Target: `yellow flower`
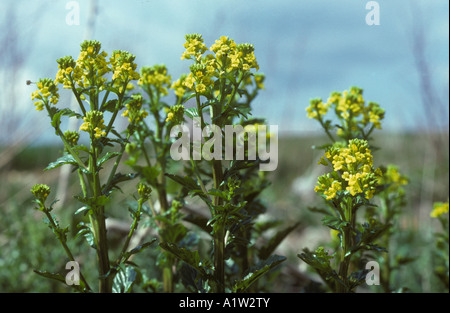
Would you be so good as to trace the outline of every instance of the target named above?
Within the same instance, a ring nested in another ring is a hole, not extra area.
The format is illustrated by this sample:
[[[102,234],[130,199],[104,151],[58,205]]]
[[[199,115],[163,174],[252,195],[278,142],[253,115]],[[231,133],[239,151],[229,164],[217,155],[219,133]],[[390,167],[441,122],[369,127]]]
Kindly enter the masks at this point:
[[[36,198],[36,199],[40,201],[43,206],[47,198],[51,191],[50,187],[44,184],[35,184],[30,191],[32,192],[32,193]]]
[[[185,107],[182,105],[175,105],[169,108],[169,112],[167,114],[166,122],[172,122],[175,124],[182,124],[180,123],[184,122],[184,115]]]
[[[316,119],[318,120],[322,118],[322,116],[326,115],[330,106],[330,104],[328,103],[324,103],[321,99],[317,98],[315,99],[311,99],[310,102],[310,106],[306,108],[308,118]]]
[[[39,99],[33,103],[36,107],[36,110],[39,111],[43,110],[45,105],[50,103],[57,104],[59,100],[58,88],[56,84],[52,79],[48,78],[43,78],[45,79],[40,79],[37,83],[38,90],[35,90],[31,95],[31,100]]]
[[[145,109],[142,109],[143,99],[142,95],[138,94],[136,94],[131,96],[131,101],[129,101],[126,105],[127,109],[123,112],[122,116],[127,117],[130,123],[133,124],[137,123],[141,121],[146,117],[148,116],[148,112],[145,111]]]
[[[141,68],[141,76],[137,85],[146,86],[153,89],[159,94],[164,95],[168,95],[168,88],[171,83],[171,76],[167,74],[167,69],[165,65],[156,65],[152,67],[145,67]]]
[[[348,146],[344,146],[340,143],[335,144],[325,152],[325,157],[319,163],[327,166],[331,166],[333,170],[333,174],[328,173],[319,177],[315,191],[323,193],[327,200],[335,198],[338,191],[345,190],[353,196],[363,193],[368,200],[373,197],[379,178],[379,169],[373,169],[373,158],[370,150],[367,141],[358,139],[349,140]]]
[[[197,63],[190,66],[191,71],[188,76],[184,79],[183,83],[182,83],[184,87],[186,87],[191,90],[200,93],[206,93],[208,87],[213,85],[214,82],[212,78],[206,64],[202,63]]]
[[[181,98],[185,93],[186,91],[186,87],[184,84],[184,82],[188,75],[184,74],[180,76],[180,77],[177,81],[173,82],[170,88],[175,90],[174,91],[175,95]]]
[[[107,53],[101,50],[101,43],[95,40],[85,40],[81,45],[81,51],[77,60],[73,61],[72,57],[65,57],[58,60],[59,70],[56,76],[56,82],[64,84],[64,88],[68,89],[72,88],[72,81],[80,87],[95,86],[102,90],[107,87],[105,85],[107,78],[103,76],[111,71],[111,69],[108,62],[106,61]]]
[[[79,133],[75,131],[71,131],[69,130],[64,132],[64,136],[69,144],[72,146],[76,146],[78,142],[79,138]]]
[[[403,191],[402,186],[408,184],[408,178],[399,172],[398,167],[394,165],[388,165],[384,170],[380,170],[378,182],[381,185],[387,185],[385,190],[389,192],[398,192],[402,193]]]
[[[193,59],[197,61],[199,61],[201,57],[203,54],[207,49],[203,41],[203,39],[201,35],[197,34],[189,34],[185,36],[186,41],[184,45],[186,49],[183,53],[181,57],[182,61],[184,59]]]
[[[125,88],[131,80],[138,80],[140,77],[139,73],[135,71],[137,66],[134,62],[135,56],[126,51],[116,50],[112,52],[112,56],[110,59],[111,68],[113,73],[112,79],[114,80],[114,85],[117,86],[123,87],[126,82]]]
[[[437,218],[443,215],[444,214],[449,212],[449,202],[447,201],[446,203],[440,202],[438,202],[434,203],[432,213],[431,211],[430,215],[432,218]]]
[[[83,117],[84,123],[80,126],[79,130],[87,132],[94,136],[95,138],[99,138],[103,136],[106,136],[106,132],[103,130],[107,127],[104,125],[103,112],[98,111],[95,110],[87,112],[85,117]]]

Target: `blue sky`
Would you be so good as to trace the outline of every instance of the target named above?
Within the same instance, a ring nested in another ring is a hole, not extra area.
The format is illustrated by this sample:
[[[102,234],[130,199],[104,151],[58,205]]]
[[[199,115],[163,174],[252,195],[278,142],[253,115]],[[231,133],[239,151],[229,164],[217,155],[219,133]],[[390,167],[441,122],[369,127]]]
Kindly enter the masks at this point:
[[[310,99],[318,97],[326,99],[332,90],[342,91],[354,85],[364,88],[365,100],[377,102],[387,111],[384,129],[395,131],[421,129],[424,125],[419,78],[413,55],[413,35],[422,32],[425,39],[425,55],[430,71],[430,81],[445,114],[438,116],[440,123],[448,125],[449,63],[448,1],[444,0],[379,0],[380,25],[368,26],[365,19],[368,12],[365,0],[281,0],[277,1],[255,0],[202,1],[194,0],[134,0],[128,1],[98,0],[98,9],[91,38],[99,40],[107,52],[117,49],[127,50],[136,55],[138,66],[166,63],[173,80],[188,70],[189,62],[180,60],[185,33],[202,33],[208,47],[223,34],[229,36],[237,42],[248,42],[254,44],[261,72],[266,74],[266,88],[254,102],[255,115],[267,117],[269,124],[278,124],[280,133],[308,133],[319,129],[318,125],[306,118],[305,111]],[[27,56],[18,76],[22,80],[36,80],[41,77],[54,77],[57,66],[55,60],[64,55],[78,56],[80,43],[85,39],[91,0],[78,0],[80,11],[80,25],[68,25],[65,19],[70,12],[65,5],[71,1],[7,0],[0,3],[1,28],[6,28],[7,12],[14,12],[16,21],[15,32]],[[31,107],[30,86],[22,86],[16,104],[24,108]],[[28,118],[35,125],[46,125],[45,117],[35,118],[40,112],[26,110]],[[3,99],[0,104],[2,112],[8,110]],[[48,126],[41,126],[40,131],[48,133]]]

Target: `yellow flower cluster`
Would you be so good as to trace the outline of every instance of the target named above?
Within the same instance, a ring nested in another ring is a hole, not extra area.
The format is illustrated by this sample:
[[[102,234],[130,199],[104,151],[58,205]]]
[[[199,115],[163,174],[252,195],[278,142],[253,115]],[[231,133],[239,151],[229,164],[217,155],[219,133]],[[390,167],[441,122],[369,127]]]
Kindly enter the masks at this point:
[[[184,120],[184,114],[185,108],[183,105],[177,104],[179,105],[175,105],[169,108],[169,111],[167,115],[166,122],[171,122],[175,124],[179,124],[183,122]]]
[[[171,76],[167,74],[167,69],[165,65],[156,65],[152,67],[145,67],[141,68],[141,73],[140,78],[137,85],[153,87],[158,94],[164,95],[168,95],[168,88],[171,83]]]
[[[55,82],[56,83],[58,83],[63,84],[63,88],[66,89],[71,89],[72,87],[72,79],[71,74],[76,66],[76,61],[70,56],[66,56],[57,60],[58,66],[58,71],[56,75]]]
[[[265,75],[260,73],[254,75],[254,80],[257,88],[260,89],[264,89],[265,87],[264,88]]]
[[[329,98],[328,103],[335,106],[336,113],[342,118],[347,121],[353,118],[362,117],[362,119],[358,122],[365,126],[372,123],[375,128],[381,129],[381,121],[384,117],[384,111],[376,102],[370,102],[366,107],[363,95],[363,89],[356,87],[351,87],[349,91],[345,91],[341,93],[337,92],[333,92]]]
[[[141,199],[142,199],[145,201],[149,199],[152,191],[151,187],[150,187],[143,183],[139,183],[137,187],[138,187],[138,193]]]
[[[113,72],[112,78],[115,86],[122,88],[132,80],[137,80],[141,76],[135,71],[137,66],[134,62],[135,56],[125,51],[115,50],[109,60],[106,59],[108,55],[105,51],[101,51],[101,43],[95,40],[86,40],[81,45],[81,51],[76,62],[70,55],[57,60],[58,66],[58,71],[54,82],[63,84],[63,88],[67,89],[71,89],[75,84],[83,88],[91,86],[95,86],[100,90],[104,90],[106,87],[107,78],[105,74]]]
[[[199,93],[204,93],[207,91],[207,87],[212,86],[214,83],[213,78],[214,70],[210,71],[212,70],[206,64],[202,63],[196,63],[190,66],[191,71],[185,79],[183,85],[192,90],[194,90]]]
[[[37,83],[37,87],[38,89],[34,91],[31,95],[31,100],[40,99],[34,102],[37,111],[40,111],[44,109],[44,104],[49,102],[56,105],[59,100],[58,87],[52,79],[48,78],[43,78],[45,79],[40,79]]]
[[[184,59],[193,59],[199,62],[204,52],[208,50],[204,43],[202,36],[199,34],[187,34],[185,37],[186,41],[184,45],[183,45],[186,49],[183,53],[181,57],[182,61]]]
[[[383,171],[383,173],[381,177],[380,175],[379,181],[379,185],[387,185],[386,189],[390,192],[399,191],[401,191],[401,186],[406,185],[409,183],[408,178],[400,173],[397,166],[393,165],[388,165],[386,169],[381,171]]]
[[[310,106],[306,109],[307,113],[307,117],[310,118],[320,120],[322,116],[326,115],[331,105],[328,103],[324,103],[321,99],[317,98],[315,99],[311,99],[310,102]]]
[[[210,47],[210,51],[214,52],[216,62],[210,62],[213,64],[217,63],[217,69],[220,73],[220,71],[227,72],[233,70],[237,70],[250,71],[251,68],[258,70],[259,68],[256,58],[254,54],[254,46],[246,43],[242,44],[236,44],[233,40],[226,36],[222,36]]]
[[[92,111],[87,112],[85,117],[83,117],[84,123],[80,126],[79,130],[87,132],[95,136],[95,138],[99,138],[103,136],[106,136],[106,132],[103,130],[106,128],[104,124],[103,113],[104,112],[94,110]]]
[[[240,71],[247,72],[253,69],[259,69],[254,53],[254,47],[250,44],[236,44],[231,38],[224,36],[220,37],[209,49],[214,54],[202,55],[208,50],[204,44],[202,36],[198,34],[187,34],[184,46],[186,49],[183,53],[181,59],[194,59],[196,63],[191,66],[189,75],[172,86],[181,96],[185,92],[180,88],[183,86],[198,93],[207,93],[208,87],[214,84],[213,77],[223,77],[229,73],[235,71]],[[262,88],[262,83],[263,79],[261,75],[256,81],[258,87]]]
[[[106,60],[107,54],[105,51],[101,51],[101,43],[95,40],[86,40],[81,45],[81,51],[74,67],[72,76],[73,80],[78,86],[82,87],[97,86],[100,90],[104,90],[107,78],[103,76],[107,73],[111,72],[108,61]],[[71,67],[67,68],[62,67],[65,76],[72,74]],[[68,89],[70,83],[70,76],[64,82]],[[59,77],[57,73],[57,79]]]
[[[72,146],[76,146],[78,142],[80,135],[78,132],[74,131],[71,131],[69,130],[64,132],[64,136],[69,144]]]
[[[259,70],[259,66],[256,60],[254,53],[254,47],[252,44],[245,43],[241,44],[238,44],[234,53],[230,55],[231,62],[231,66],[233,69],[237,69],[245,71],[249,71],[253,68],[254,69]]]
[[[343,126],[347,127],[350,131],[354,131],[358,129],[358,127],[364,128],[371,123],[376,128],[381,129],[381,121],[384,117],[385,111],[376,102],[369,102],[367,105],[363,97],[363,89],[356,87],[351,87],[348,91],[338,92],[332,92],[326,102],[324,102],[320,99],[314,99],[310,101],[310,106],[306,108],[308,118],[322,120],[322,117],[328,112],[331,107],[334,107],[336,115],[345,122]],[[340,128],[338,130],[338,135],[342,135],[344,129]]]
[[[138,80],[140,77],[139,73],[136,70],[137,65],[134,61],[136,57],[127,51],[115,50],[112,54],[110,61],[111,67],[113,74],[112,78],[115,86],[119,86],[121,87],[126,83],[130,82],[132,80]]]
[[[122,114],[122,116],[127,117],[128,117],[129,122],[133,124],[141,121],[146,117],[148,116],[148,112],[145,111],[145,109],[142,109],[143,99],[142,95],[138,94],[131,96],[131,100],[126,104],[126,108],[127,108]]]
[[[42,205],[44,204],[51,190],[50,187],[44,184],[35,184],[30,191],[32,192],[32,193],[36,198],[36,199],[40,201]]]
[[[436,218],[437,218],[443,215],[444,214],[449,212],[449,203],[448,201],[444,203],[442,202],[438,202],[434,203],[433,209],[431,213],[430,214],[431,217]]]
[[[325,156],[320,160],[319,164],[327,165],[332,167],[333,173],[328,173],[319,177],[318,184],[315,188],[315,192],[321,192],[325,195],[327,200],[334,199],[338,191],[345,190],[353,196],[363,193],[367,199],[372,199],[382,170],[373,168],[373,157],[369,148],[367,141],[359,139],[354,139],[349,141],[348,146],[342,146],[342,144],[336,144],[326,151]]]
[[[172,83],[171,87],[169,88],[174,89],[174,93],[175,93],[177,97],[182,98],[185,93],[187,89],[187,88],[184,84],[184,82],[188,75],[184,74],[182,74],[179,79]]]

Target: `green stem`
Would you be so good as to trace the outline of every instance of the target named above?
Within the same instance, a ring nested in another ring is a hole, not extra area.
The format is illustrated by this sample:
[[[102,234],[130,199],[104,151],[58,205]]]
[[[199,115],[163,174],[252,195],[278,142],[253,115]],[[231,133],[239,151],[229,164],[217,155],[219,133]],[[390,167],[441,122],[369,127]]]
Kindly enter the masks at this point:
[[[219,221],[218,228],[215,227],[214,235],[214,254],[215,276],[217,283],[217,293],[225,293],[225,260],[224,256],[225,244],[225,226],[223,221]],[[222,164],[221,160],[212,159],[212,168],[214,188],[219,190],[223,179],[223,173]],[[222,105],[218,106],[213,104],[211,111],[211,118],[212,120],[221,113],[222,109]],[[213,207],[214,209],[222,204],[222,198],[215,196],[213,198]],[[218,127],[222,128],[222,125],[218,125]],[[216,214],[215,209],[212,214]]]
[[[110,293],[112,289],[108,275],[110,270],[110,265],[109,261],[105,218],[104,205],[96,205],[92,208],[93,212],[91,222],[93,227],[98,261],[99,273],[99,291],[102,293]],[[94,145],[95,139],[91,133],[91,151],[89,161],[89,168],[91,175],[91,189],[94,199],[98,199],[101,195],[100,179],[97,167],[97,156],[98,152]]]
[[[339,276],[342,281],[337,283],[337,292],[342,293],[347,293],[352,291],[348,287],[349,284],[348,279],[348,272],[350,264],[351,258],[351,251],[352,243],[353,231],[355,227],[355,218],[353,210],[353,200],[349,203],[351,204],[346,207],[344,219],[348,224],[342,228],[343,230],[342,249],[341,262],[339,268]]]
[[[325,131],[327,135],[334,144],[335,140],[329,131],[329,130],[325,125],[323,122],[322,117],[318,112],[319,117],[318,120],[321,125]]]
[[[134,234],[138,226],[140,219],[143,202],[143,199],[139,199],[138,202],[138,208],[136,213],[135,214],[133,222],[131,226],[125,242],[122,248],[117,264],[119,264],[127,260],[124,257],[127,250],[132,237]]]
[[[53,229],[55,233],[60,233],[61,229],[59,228],[50,212],[47,208],[43,207],[43,211],[47,217],[48,221],[49,220],[50,224]],[[70,261],[75,261],[75,259],[69,248],[66,243],[67,242],[58,236],[58,239],[65,251]],[[89,285],[84,277],[80,271],[80,278],[88,291],[92,289],[90,287]]]

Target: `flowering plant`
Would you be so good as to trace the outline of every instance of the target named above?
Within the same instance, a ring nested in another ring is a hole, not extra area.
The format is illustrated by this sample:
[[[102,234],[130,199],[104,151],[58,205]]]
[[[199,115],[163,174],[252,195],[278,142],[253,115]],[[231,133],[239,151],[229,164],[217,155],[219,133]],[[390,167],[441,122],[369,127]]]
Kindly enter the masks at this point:
[[[106,208],[113,192],[119,188],[119,184],[135,177],[135,175],[118,173],[117,169],[130,138],[129,132],[124,138],[115,128],[114,123],[119,112],[124,106],[133,107],[140,100],[126,97],[126,92],[131,82],[139,79],[140,75],[136,71],[135,56],[125,51],[113,51],[111,57],[107,59],[108,54],[101,50],[101,44],[97,41],[84,41],[81,45],[81,51],[77,60],[69,56],[58,59],[58,70],[55,80],[48,78],[42,79],[37,82],[38,89],[32,93],[32,100],[39,99],[35,103],[37,111],[46,110],[56,133],[64,145],[64,155],[54,162],[49,164],[46,171],[68,164],[73,167],[79,178],[81,194],[74,197],[83,205],[76,213],[87,215],[90,221],[79,222],[78,236],[84,236],[97,253],[99,292],[111,292],[118,285],[117,272],[126,271],[125,266],[130,256],[150,245],[153,240],[136,249],[128,251],[130,239],[136,229],[144,202],[148,200],[150,191],[146,185],[138,184],[138,207],[132,214],[134,221],[120,254],[115,262],[110,259],[105,221],[107,214]],[[67,227],[62,229],[50,213],[52,205],[48,206],[44,203],[50,192],[49,186],[37,185],[31,190],[37,199],[38,208],[47,215],[51,228],[66,251],[71,261],[75,260],[66,242]],[[69,108],[58,108],[58,84],[62,84],[64,89],[70,89],[77,102],[79,111],[74,111]],[[74,117],[83,121],[78,131],[61,131],[61,120],[63,116]],[[105,173],[104,164],[115,158],[115,162],[108,173]],[[84,279],[83,284],[78,288],[82,291],[91,291],[91,288]],[[84,132],[87,136],[88,145],[80,143]],[[46,272],[45,276],[59,280],[58,275],[51,275]],[[106,123],[106,114],[111,115]],[[117,147],[118,151],[107,151]]]
[[[399,208],[405,203],[401,201],[402,190],[400,186],[407,183],[407,179],[400,174],[395,166],[390,165],[387,169],[374,167],[372,150],[369,143],[373,129],[381,129],[381,121],[384,117],[384,111],[377,103],[371,102],[366,105],[361,88],[351,87],[349,91],[331,93],[326,103],[319,99],[312,99],[306,110],[309,118],[315,119],[320,123],[331,142],[321,147],[326,151],[318,163],[329,167],[331,171],[319,177],[315,190],[325,199],[326,209],[313,209],[324,214],[323,224],[330,228],[337,239],[338,244],[331,247],[335,250],[331,255],[322,245],[313,252],[306,248],[297,256],[311,266],[320,276],[332,292],[353,292],[357,286],[367,280],[368,269],[363,267],[374,251],[379,254],[387,253],[388,237],[394,217],[399,214]],[[332,119],[325,119],[327,113],[332,107],[338,124],[332,126]],[[372,200],[376,194],[381,200],[381,210]],[[383,280],[383,286],[389,290],[389,277]],[[365,210],[365,221],[359,225],[362,210]],[[341,141],[337,141],[332,133],[335,129]],[[385,263],[388,269],[390,264],[387,260]],[[386,245],[381,247],[380,240]],[[378,262],[381,258],[375,258]]]

